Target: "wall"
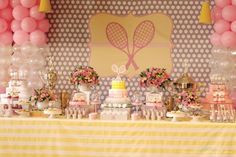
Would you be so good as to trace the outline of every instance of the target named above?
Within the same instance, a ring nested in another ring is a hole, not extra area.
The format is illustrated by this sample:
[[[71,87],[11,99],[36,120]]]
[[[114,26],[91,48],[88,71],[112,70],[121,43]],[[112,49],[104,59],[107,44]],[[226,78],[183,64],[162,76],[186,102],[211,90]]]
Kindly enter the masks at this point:
[[[172,37],[172,41],[174,44],[172,55],[174,68],[172,75],[176,80],[183,72],[183,63],[185,59],[188,59],[190,63],[189,71],[191,75],[196,81],[208,83],[209,81],[209,75],[210,70],[208,63],[210,56],[210,52],[212,47],[208,39],[209,34],[211,34],[212,26],[210,25],[202,25],[198,24],[198,17],[201,7],[201,0],[119,0],[51,0],[53,7],[53,13],[48,15],[51,23],[52,27],[48,35],[49,37],[49,44],[51,47],[51,53],[55,58],[55,64],[60,76],[57,88],[60,90],[67,90],[71,91],[75,87],[69,83],[69,73],[78,65],[87,65],[88,63],[90,51],[88,44],[90,40],[89,27],[88,25],[90,17],[94,14],[104,12],[117,15],[125,15],[132,11],[133,15],[142,15],[160,12],[167,14],[173,19],[174,24],[174,28]],[[108,89],[110,88],[110,82],[112,78],[102,78],[100,86],[95,88],[101,92],[103,100],[108,93]],[[138,86],[137,78],[127,79],[127,88],[132,92],[139,90],[143,90]]]

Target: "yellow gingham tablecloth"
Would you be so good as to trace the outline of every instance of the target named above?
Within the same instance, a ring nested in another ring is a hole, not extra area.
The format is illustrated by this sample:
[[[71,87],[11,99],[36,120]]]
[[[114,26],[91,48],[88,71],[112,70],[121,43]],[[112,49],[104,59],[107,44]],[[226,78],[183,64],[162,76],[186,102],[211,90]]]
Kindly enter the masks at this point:
[[[55,119],[23,118],[24,119],[10,118],[0,118],[0,157],[173,157],[236,157],[236,123],[202,123],[180,122],[175,123],[171,122],[145,121],[101,121],[77,120]]]

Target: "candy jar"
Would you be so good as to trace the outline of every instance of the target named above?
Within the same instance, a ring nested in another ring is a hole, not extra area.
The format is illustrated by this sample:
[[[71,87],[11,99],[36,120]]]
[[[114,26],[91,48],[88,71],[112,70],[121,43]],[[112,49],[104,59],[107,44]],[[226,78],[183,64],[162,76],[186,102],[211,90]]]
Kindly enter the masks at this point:
[[[93,120],[96,119],[97,119],[98,114],[98,110],[100,106],[101,102],[100,98],[100,94],[96,91],[97,92],[92,93],[91,98],[91,105],[95,106],[94,107],[94,111],[93,112],[89,114],[89,119]]]

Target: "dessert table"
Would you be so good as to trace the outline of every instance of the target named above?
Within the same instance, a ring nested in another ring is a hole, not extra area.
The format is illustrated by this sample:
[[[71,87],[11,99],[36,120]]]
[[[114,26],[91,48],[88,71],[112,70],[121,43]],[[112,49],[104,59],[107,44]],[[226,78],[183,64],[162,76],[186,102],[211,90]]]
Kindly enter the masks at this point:
[[[178,157],[188,156],[195,157],[236,157],[236,123],[211,123],[207,122],[197,123],[186,122],[150,121],[101,121],[57,119],[29,118],[0,118],[0,156],[3,157],[74,157],[155,157],[169,157],[173,156]]]

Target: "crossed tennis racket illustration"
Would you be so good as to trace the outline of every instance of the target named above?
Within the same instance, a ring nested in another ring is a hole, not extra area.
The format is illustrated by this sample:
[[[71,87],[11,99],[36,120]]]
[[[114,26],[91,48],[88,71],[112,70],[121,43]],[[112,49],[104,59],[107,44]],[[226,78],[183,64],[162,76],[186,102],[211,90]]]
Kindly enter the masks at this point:
[[[154,37],[155,33],[155,28],[154,23],[148,20],[144,20],[146,21],[142,21],[135,29],[133,36],[133,46],[131,52],[129,49],[129,45],[128,34],[125,28],[120,24],[116,22],[112,22],[108,24],[106,28],[106,32],[107,38],[111,45],[116,48],[120,50],[126,54],[128,58],[128,60],[126,64],[126,69],[128,70],[131,65],[133,66],[135,70],[138,70],[139,68],[135,61],[134,60],[135,55],[142,49],[146,47],[149,43],[150,44]]]

